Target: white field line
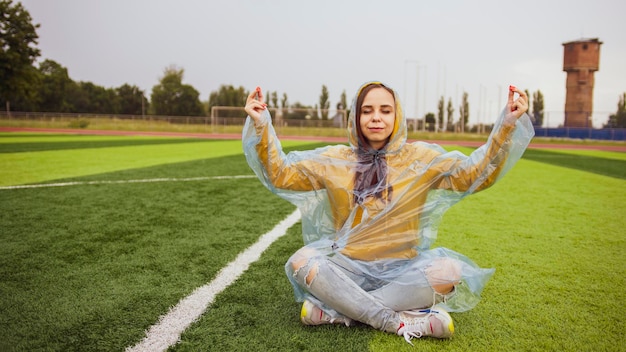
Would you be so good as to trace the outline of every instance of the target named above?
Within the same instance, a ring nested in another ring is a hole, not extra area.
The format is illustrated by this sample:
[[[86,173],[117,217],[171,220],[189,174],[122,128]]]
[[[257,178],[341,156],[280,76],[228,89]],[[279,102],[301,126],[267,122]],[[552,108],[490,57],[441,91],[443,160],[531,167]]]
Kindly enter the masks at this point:
[[[54,187],[62,187],[84,185],[115,184],[140,183],[163,182],[178,182],[201,181],[209,180],[232,179],[255,178],[257,177],[254,175],[235,175],[231,176],[211,176],[203,177],[181,178],[161,178],[147,179],[125,180],[115,180],[109,181],[105,180],[97,181],[80,181],[74,182],[52,183],[6,186],[0,186],[0,190],[24,189]]]
[[[218,294],[233,283],[241,274],[247,270],[250,264],[258,260],[263,252],[275,241],[285,234],[288,229],[300,220],[300,212],[296,210],[267,233],[260,237],[258,241],[247,249],[220,271],[213,281],[195,290],[188,296],[183,299],[166,314],[160,317],[158,322],[146,331],[146,337],[135,346],[126,348],[126,352],[143,351],[164,351],[178,342],[183,331],[202,315]]]

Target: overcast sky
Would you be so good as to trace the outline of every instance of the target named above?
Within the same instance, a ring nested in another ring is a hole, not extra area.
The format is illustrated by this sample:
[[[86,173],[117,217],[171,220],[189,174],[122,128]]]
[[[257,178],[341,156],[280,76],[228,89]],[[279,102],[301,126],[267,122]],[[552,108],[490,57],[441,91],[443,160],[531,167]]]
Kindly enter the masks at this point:
[[[41,26],[38,30],[41,59],[52,59],[68,69],[70,77],[76,81],[88,81],[109,88],[127,83],[145,89],[148,96],[170,64],[185,69],[183,82],[197,89],[203,102],[222,85],[243,86],[250,91],[258,85],[267,90],[287,93],[290,103],[317,104],[322,85],[328,86],[332,108],[345,90],[350,103],[358,86],[367,81],[380,80],[398,91],[409,117],[435,111],[438,97],[451,98],[457,111],[463,92],[469,92],[470,122],[491,122],[504,105],[508,84],[514,84],[531,92],[542,90],[548,122],[552,127],[563,123],[566,73],[562,71],[563,43],[584,38],[597,38],[602,41],[600,69],[595,75],[594,104],[594,126],[599,127],[616,108],[619,97],[626,89],[626,0],[515,1],[481,0],[468,1],[454,0],[423,1],[419,0],[318,0],[312,1],[274,0],[21,0],[24,6]]]

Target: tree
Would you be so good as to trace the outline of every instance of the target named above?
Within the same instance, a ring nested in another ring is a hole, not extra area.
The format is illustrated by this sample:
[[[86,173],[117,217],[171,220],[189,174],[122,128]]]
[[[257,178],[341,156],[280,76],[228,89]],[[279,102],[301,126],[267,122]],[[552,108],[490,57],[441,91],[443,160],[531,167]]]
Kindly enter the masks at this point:
[[[68,98],[69,92],[72,87],[75,83],[70,79],[67,68],[52,60],[46,59],[39,66],[40,83],[39,88],[39,111],[48,112],[69,112],[73,110],[71,103]]]
[[[283,110],[288,108],[288,97],[286,93],[283,93],[283,95],[281,101],[281,109],[283,109]]]
[[[348,107],[347,102],[346,92],[347,91],[343,90],[341,95],[340,98],[340,102],[343,110],[344,109],[349,109],[349,105]]]
[[[435,114],[431,112],[428,112],[425,116],[425,121],[427,130],[429,131],[433,131],[435,126],[436,121]]]
[[[533,124],[536,127],[540,127],[543,125],[544,111],[544,104],[543,95],[540,90],[533,93],[532,98],[533,102],[532,103],[532,111],[534,119]]]
[[[272,91],[271,98],[272,105],[274,108],[278,108],[278,95],[276,91],[274,91],[273,93]]]
[[[606,125],[603,126],[606,128],[626,128],[626,92],[620,96],[617,106],[617,112],[609,116],[609,119]]]
[[[248,93],[245,88],[241,86],[237,88],[231,85],[221,85],[218,91],[210,93],[209,100],[210,106],[222,106],[241,107],[245,102],[247,98]],[[266,93],[271,94],[270,91]]]
[[[217,106],[240,107],[244,105],[249,93],[245,89],[243,86],[236,88],[231,85],[221,85],[217,92],[212,92],[209,97],[208,111],[210,112],[212,107]],[[242,112],[233,110],[234,111],[226,111],[220,112],[220,117],[241,117]],[[271,94],[269,91],[265,94]]]
[[[265,96],[264,98],[266,105],[267,108],[271,108],[272,107],[276,108],[278,106],[272,106],[271,95],[272,97],[272,92],[268,90],[264,92]]]
[[[34,90],[28,88],[36,79],[36,70],[33,66],[33,62],[40,55],[40,51],[35,47],[38,37],[36,30],[40,24],[33,24],[31,16],[20,3],[13,5],[12,0],[0,0],[0,101],[4,101],[7,112],[11,110],[10,102],[18,97],[28,97],[34,95]]]
[[[449,98],[447,106],[447,131],[451,131],[450,132],[454,131],[453,122],[453,118],[454,110],[451,98]]]
[[[184,72],[182,68],[179,69],[174,66],[170,66],[164,70],[164,74],[159,83],[153,87],[151,98],[153,112],[158,115],[181,116],[200,116],[204,115],[203,107],[199,99],[199,92],[191,86],[182,83]],[[241,101],[238,106],[241,106]]]
[[[462,102],[459,108],[459,122],[461,129],[462,132],[466,131],[467,124],[469,120],[469,110],[468,93],[464,91],[462,98]]]
[[[146,110],[149,108],[149,105],[143,90],[136,86],[131,86],[128,84],[124,84],[116,89],[117,99],[119,103],[119,114],[140,115],[144,115]]]
[[[117,114],[119,110],[119,104],[116,92],[114,89],[108,89],[90,82],[78,82],[73,85],[69,99],[70,102],[73,107],[73,112],[90,113]]]
[[[444,130],[444,112],[445,100],[443,96],[442,95],[438,103],[438,112],[437,117],[438,125],[437,123],[438,130]]]
[[[319,107],[321,111],[321,116],[323,120],[327,120],[328,118],[328,110],[330,106],[328,89],[327,89],[326,85],[322,85],[322,90],[321,94],[319,98]]]

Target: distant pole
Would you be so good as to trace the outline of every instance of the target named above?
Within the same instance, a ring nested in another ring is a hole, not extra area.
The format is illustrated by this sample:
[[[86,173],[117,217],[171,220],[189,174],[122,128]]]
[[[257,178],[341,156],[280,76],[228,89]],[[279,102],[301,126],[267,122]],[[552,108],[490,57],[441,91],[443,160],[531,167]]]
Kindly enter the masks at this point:
[[[428,66],[424,65],[424,87],[422,97],[423,97],[422,104],[424,107],[424,115],[423,113],[424,118],[424,122],[422,127],[422,131],[425,131],[425,127],[426,123],[425,118],[427,112],[426,111],[426,95],[427,75],[427,67]]]
[[[440,62],[438,62],[437,65],[437,72],[436,91],[436,96],[437,102],[439,102],[440,96],[440,70],[441,72]],[[437,110],[437,114],[435,118],[435,132],[439,132],[440,127],[442,126],[439,126],[439,120],[438,111]]]
[[[444,97],[447,93],[447,65],[444,64],[444,86],[443,91]]]
[[[481,118],[482,98],[482,84],[480,84],[479,87],[479,102],[477,112],[478,110],[477,117],[477,124],[478,122],[477,131],[479,135],[482,131],[481,130]]]
[[[404,80],[403,99],[403,103],[406,107],[407,101],[407,72],[406,68],[407,62],[405,59],[404,66]]]
[[[459,101],[458,82],[455,87],[455,102],[457,105]],[[455,133],[458,133],[458,129],[459,128],[455,127]],[[458,109],[458,106],[457,107]]]
[[[418,102],[419,98],[418,94],[419,90],[419,61],[415,60],[404,60],[404,69],[405,73],[404,82],[404,107],[406,108],[408,103],[407,98],[407,64],[416,64],[416,82],[415,103],[415,114],[413,128],[413,132],[417,131],[418,117]],[[406,109],[405,113],[409,111]]]
[[[502,89],[501,85],[498,85],[498,104],[501,104],[502,102]],[[496,108],[500,107],[498,106],[500,105],[496,105]]]
[[[419,86],[419,63],[417,63],[416,66],[416,82],[415,103],[415,114],[416,122],[414,125],[414,131],[417,131],[417,124],[419,120],[419,112],[418,108],[419,104],[419,91],[420,93]],[[423,126],[425,122],[425,120],[422,125]]]

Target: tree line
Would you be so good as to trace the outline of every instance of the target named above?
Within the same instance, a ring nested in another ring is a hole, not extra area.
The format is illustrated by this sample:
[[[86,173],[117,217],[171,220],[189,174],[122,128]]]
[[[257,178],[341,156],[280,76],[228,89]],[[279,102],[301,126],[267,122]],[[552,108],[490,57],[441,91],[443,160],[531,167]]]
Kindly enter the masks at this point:
[[[37,30],[41,25],[34,24],[28,11],[19,2],[14,4],[12,0],[0,0],[0,83],[0,101],[4,106],[6,111],[22,111],[80,113],[187,116],[207,116],[213,106],[227,106],[242,107],[249,92],[242,87],[236,88],[229,85],[222,85],[218,91],[210,94],[207,101],[201,101],[199,92],[193,86],[183,83],[184,70],[175,66],[166,67],[159,81],[152,89],[150,97],[146,97],[146,92],[135,85],[126,84],[113,88],[106,88],[90,82],[75,81],[68,75],[68,69],[54,60],[46,59],[35,66],[36,61],[40,54]],[[283,93],[279,106],[290,109],[284,118],[305,118],[310,117],[328,119],[328,110],[330,106],[327,86],[323,86],[318,106],[308,106],[297,102],[289,104],[287,94]],[[279,107],[277,92],[267,92],[269,106]],[[341,97],[345,108],[345,92]],[[239,118],[241,112],[235,112]]]
[[[126,84],[113,88],[106,88],[90,82],[75,81],[70,78],[67,68],[47,58],[35,66],[35,62],[40,55],[37,31],[39,24],[33,24],[31,16],[21,3],[14,4],[12,0],[0,0],[0,103],[4,104],[6,111],[21,111],[112,114],[190,116],[209,116],[212,108],[216,106],[242,107],[249,92],[245,88],[223,85],[215,92],[211,92],[207,101],[201,101],[199,92],[192,86],[183,83],[184,70],[175,66],[170,66],[164,69],[163,75],[153,88],[149,99],[144,91],[135,85]],[[311,106],[298,102],[290,103],[286,93],[266,92],[267,107],[280,109],[284,119],[329,119],[334,117],[328,115],[330,104],[328,88],[323,84],[317,105]],[[453,118],[455,110],[451,98],[440,97],[437,106],[437,113],[429,112],[421,119],[430,130],[449,131],[468,131],[468,123],[470,114],[468,93],[464,92],[458,110],[457,119]],[[542,126],[544,115],[544,100],[542,92],[538,90],[532,94],[526,92],[531,100],[531,113],[534,126]],[[616,114],[611,115],[604,128],[626,127],[625,93],[620,98]],[[335,107],[339,110],[347,109],[346,94],[344,90]],[[241,117],[240,111],[220,112],[221,117]]]
[[[444,96],[440,96],[437,106],[437,113],[428,112],[424,118],[425,123],[429,130],[433,131],[435,130],[452,132],[456,131],[469,132],[468,127],[468,123],[470,114],[469,99],[468,93],[464,92],[462,96],[462,100],[459,106],[459,112],[458,119],[455,123],[454,114],[455,110],[451,98],[448,98],[447,103]],[[544,102],[543,95],[539,89],[531,95],[527,89],[525,92],[529,98],[529,105],[532,105],[528,113],[532,118],[532,122],[535,127],[542,127],[544,116]],[[489,128],[491,127],[484,124],[477,124],[472,132],[485,132],[485,127]]]

